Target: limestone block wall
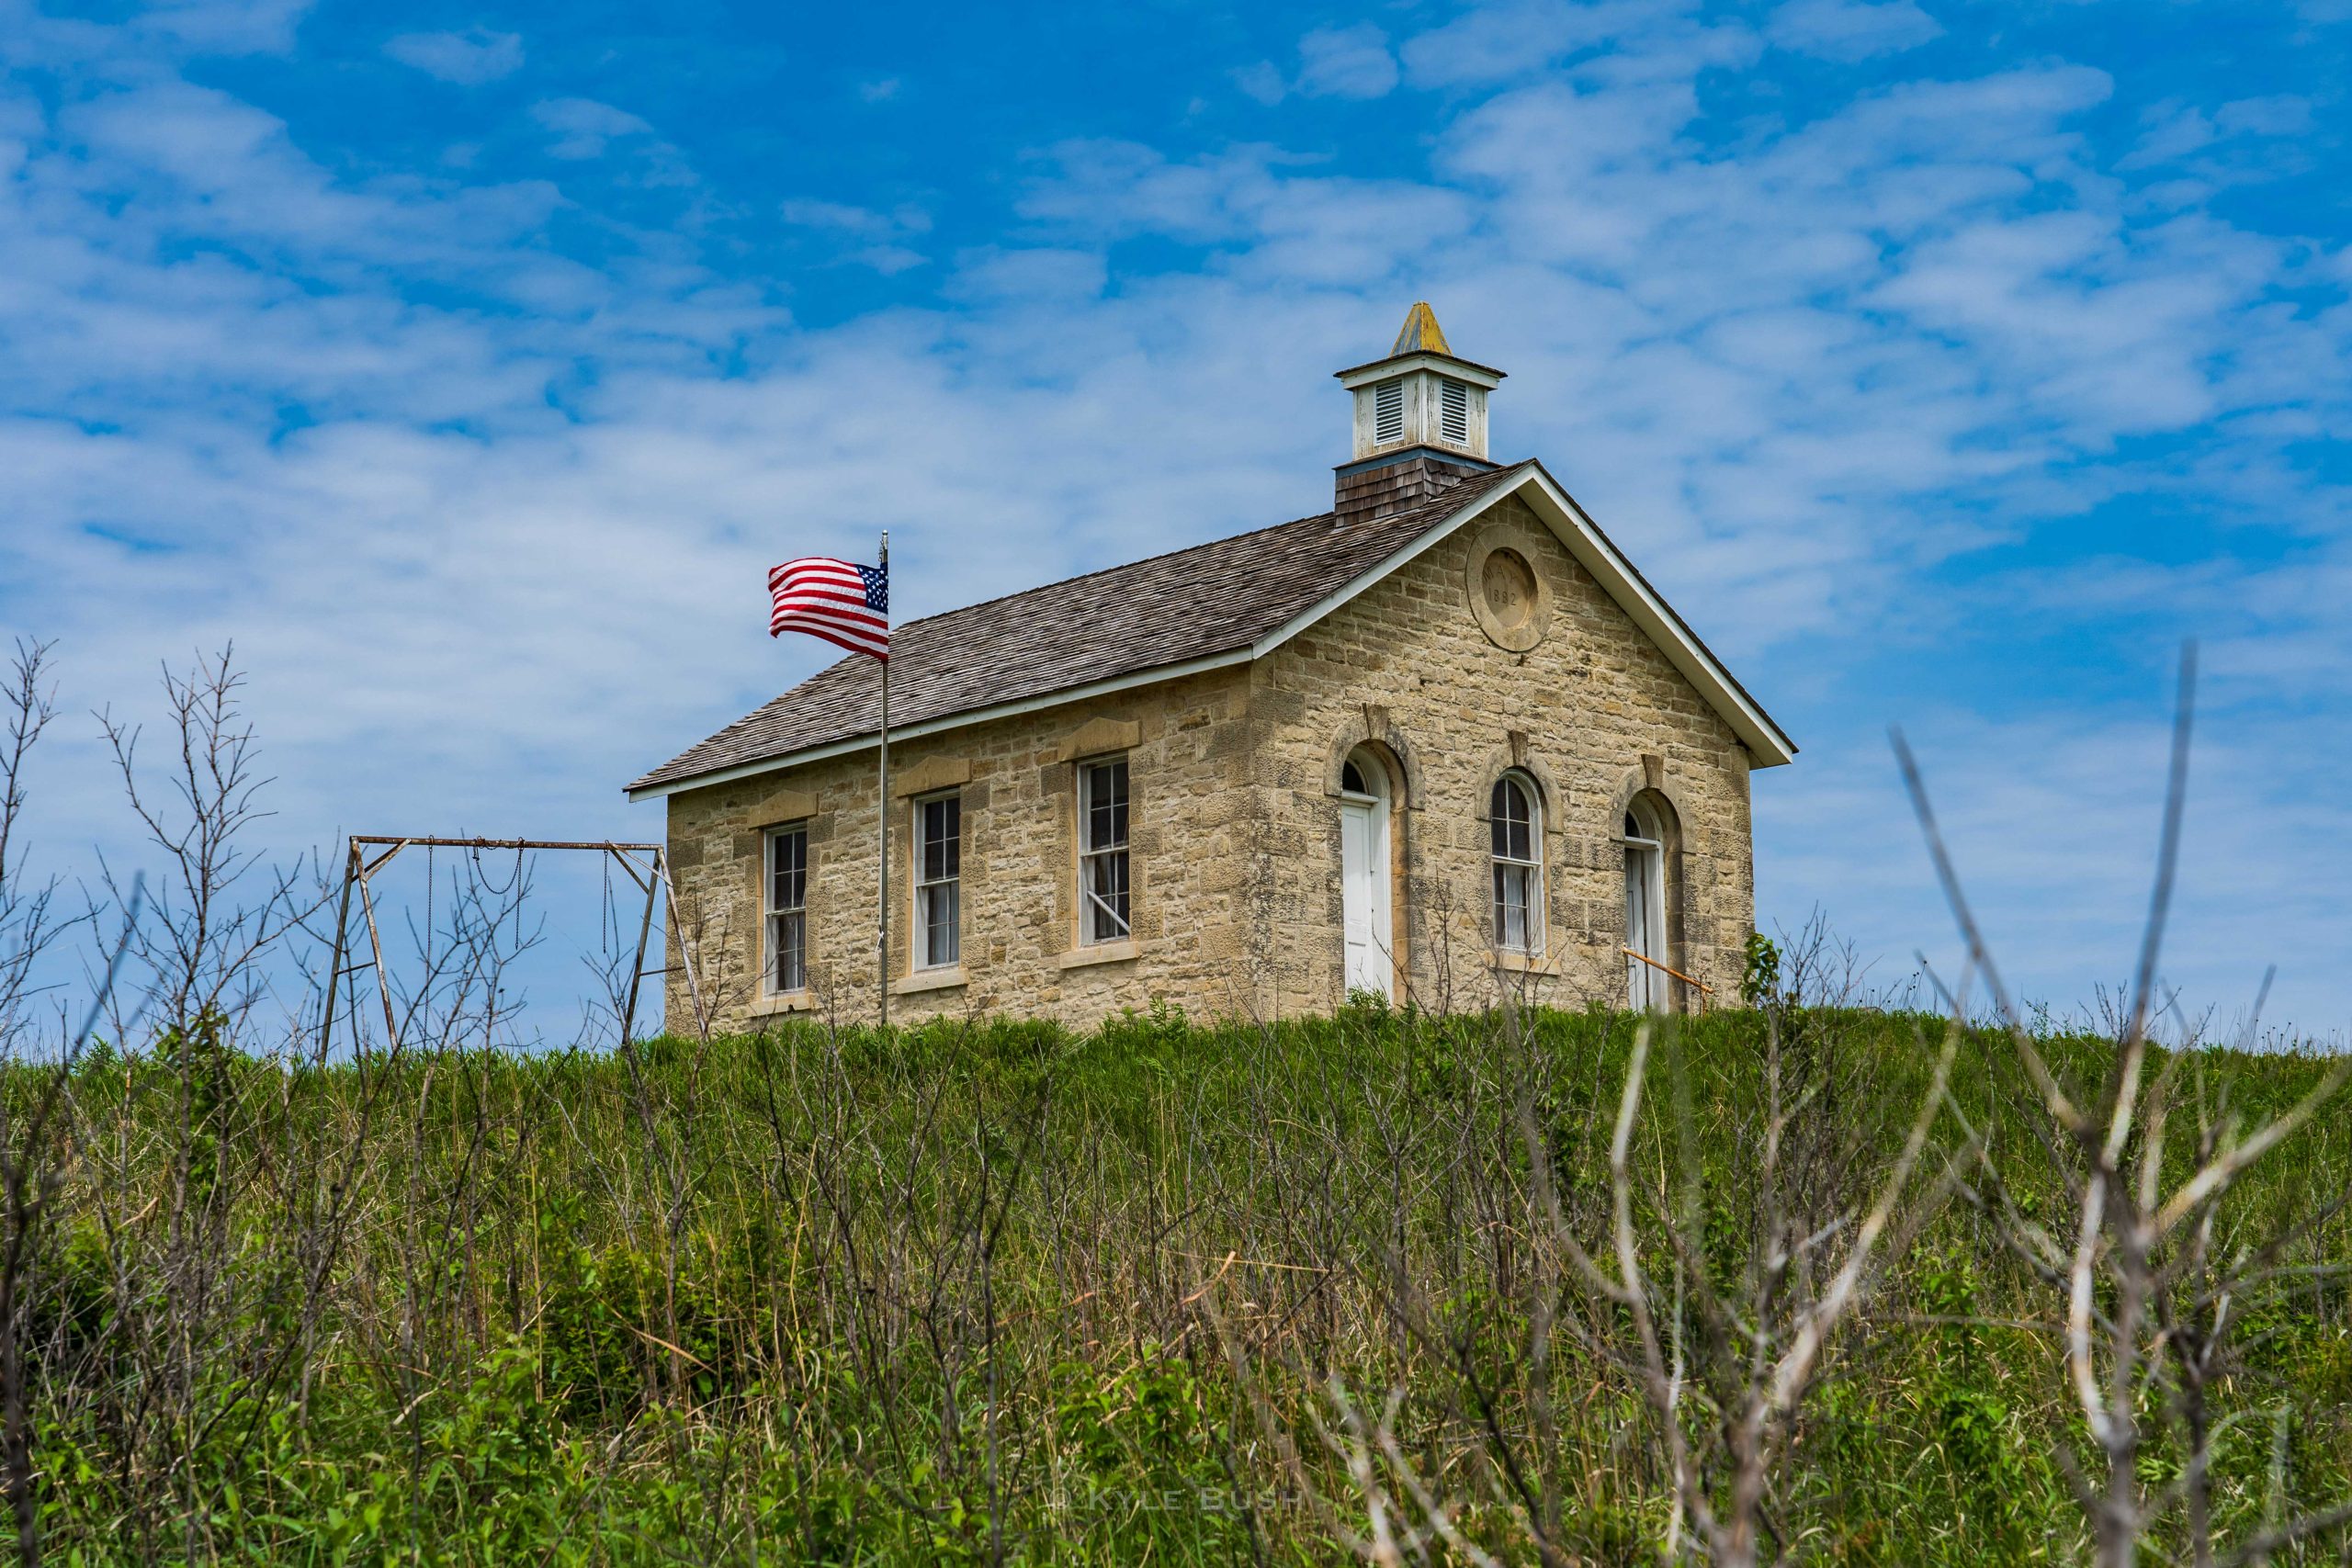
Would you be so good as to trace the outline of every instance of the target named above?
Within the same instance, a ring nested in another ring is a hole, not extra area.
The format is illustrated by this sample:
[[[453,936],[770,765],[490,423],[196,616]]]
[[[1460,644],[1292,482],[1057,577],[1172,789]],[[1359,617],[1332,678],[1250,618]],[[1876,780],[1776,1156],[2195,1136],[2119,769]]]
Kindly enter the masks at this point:
[[[1248,671],[1238,668],[894,744],[891,832],[893,1021],[992,1011],[1056,1018],[1080,1026],[1163,996],[1203,1016],[1248,1010],[1250,968],[1243,952],[1252,802]],[[680,793],[669,797],[668,840],[684,931],[692,935],[718,1029],[752,1029],[763,1020],[810,1013],[865,1023],[876,1018],[876,757],[871,750],[752,778]],[[1130,761],[1133,944],[1080,949],[1075,924],[1077,862],[1076,765],[1087,756],[1124,752]],[[962,965],[946,973],[910,974],[911,799],[951,786],[962,798]],[[761,888],[764,829],[804,819],[808,824],[808,992],[787,999],[761,994]],[[673,1032],[691,1032],[695,1018],[673,938],[666,1020]]]
[[[1626,1003],[1624,862],[1620,837],[1628,799],[1644,789],[1668,806],[1668,935],[1675,965],[1728,998],[1736,991],[1754,911],[1747,758],[1733,731],[1530,510],[1509,500],[1251,667],[1262,847],[1251,901],[1256,942],[1275,955],[1262,1011],[1327,1010],[1342,1001],[1338,771],[1351,748],[1370,740],[1392,761],[1400,977],[1427,1006],[1489,1003],[1501,985],[1553,1004]],[[1533,964],[1493,954],[1487,807],[1496,777],[1514,766],[1535,779],[1543,798],[1547,951]],[[1479,615],[1476,569],[1498,545],[1519,552],[1537,576],[1535,615],[1498,639]]]

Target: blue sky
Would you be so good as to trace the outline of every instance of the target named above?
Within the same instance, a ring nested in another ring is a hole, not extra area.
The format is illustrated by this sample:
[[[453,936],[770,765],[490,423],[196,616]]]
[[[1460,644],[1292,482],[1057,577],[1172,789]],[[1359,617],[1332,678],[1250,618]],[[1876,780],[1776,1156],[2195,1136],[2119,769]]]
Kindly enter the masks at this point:
[[[2172,977],[2188,1006],[2233,1017],[2275,961],[2274,1022],[2339,1036],[2351,1018],[2351,595],[2352,217],[2344,169],[2350,4],[1591,4],[1042,7],[220,5],[44,7],[0,4],[0,631],[56,638],[65,720],[33,784],[41,867],[70,878],[131,851],[84,710],[152,713],[156,664],[235,638],[267,751],[281,855],[353,829],[658,837],[660,808],[623,804],[619,784],[817,668],[822,649],[764,637],[760,574],[787,551],[858,553],[891,527],[902,616],[1323,508],[1348,415],[1329,372],[1380,352],[1413,299],[1432,299],[1457,349],[1511,373],[1494,407],[1497,456],[1541,456],[1805,747],[1798,764],[1757,778],[1758,904],[1767,927],[1822,908],[1892,986],[1953,945],[1883,738],[1898,720],[1919,749],[1992,932],[2023,989],[2064,1011],[2126,975],[2149,875],[2173,667],[2183,636],[2202,638],[2208,674]]]

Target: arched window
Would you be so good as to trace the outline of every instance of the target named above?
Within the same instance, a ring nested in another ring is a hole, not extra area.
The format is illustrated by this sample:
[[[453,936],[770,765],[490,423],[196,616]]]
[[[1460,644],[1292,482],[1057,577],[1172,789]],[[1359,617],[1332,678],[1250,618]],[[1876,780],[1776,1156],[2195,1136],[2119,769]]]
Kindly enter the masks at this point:
[[[1626,937],[1629,1005],[1636,1010],[1664,1010],[1670,1004],[1669,976],[1659,966],[1669,964],[1666,926],[1665,833],[1656,807],[1639,795],[1629,804],[1623,826],[1625,860]]]
[[[1497,946],[1506,952],[1533,954],[1544,951],[1542,863],[1542,828],[1536,793],[1531,782],[1518,773],[1506,773],[1495,784],[1490,801],[1491,855],[1493,876],[1493,926]]]

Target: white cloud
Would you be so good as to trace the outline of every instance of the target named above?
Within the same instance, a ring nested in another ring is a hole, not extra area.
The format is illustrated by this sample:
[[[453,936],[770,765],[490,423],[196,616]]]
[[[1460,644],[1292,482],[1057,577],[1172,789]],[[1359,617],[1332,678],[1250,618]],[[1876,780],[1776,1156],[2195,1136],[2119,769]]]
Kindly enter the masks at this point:
[[[1147,235],[1238,248],[1236,265],[1254,276],[1289,283],[1363,283],[1395,274],[1407,262],[1464,233],[1471,223],[1471,204],[1455,191],[1408,182],[1359,180],[1304,172],[1298,162],[1264,147],[1245,147],[1192,162],[1172,161],[1152,149],[1127,141],[1069,141],[1049,150],[1043,175],[1020,199],[1023,215],[1044,221],[1054,233],[1099,243]]]
[[[133,24],[139,31],[159,35],[193,52],[208,54],[282,54],[292,51],[299,24],[311,8],[311,0],[167,0],[138,13]]]
[[[2191,160],[2195,154],[2222,153],[2269,139],[2301,136],[2313,125],[2312,105],[2300,96],[2279,95],[2232,101],[2211,107],[2170,99],[2152,107],[2141,116],[2144,130],[2132,152],[2117,162],[2119,170],[2136,170]],[[2208,180],[2221,175],[2226,171],[2210,157],[2195,160],[2190,165]],[[2285,165],[2266,149],[2266,164],[2249,173],[2274,171]]]
[[[1270,107],[1280,102],[1287,94],[1288,86],[1280,70],[1271,62],[1262,60],[1233,72],[1234,81],[1244,94],[1262,105]]]
[[[1943,35],[1944,28],[1912,0],[1787,0],[1773,12],[1766,27],[1767,39],[1779,47],[1849,62],[1915,48]]]
[[[1036,300],[1083,301],[1100,296],[1107,281],[1107,266],[1101,253],[1072,249],[1022,248],[1011,250],[997,248],[961,254],[949,290],[956,299],[978,301]]]
[[[1526,78],[1563,62],[1574,62],[1598,78],[1623,81],[1658,77],[1686,77],[1700,68],[1736,66],[1754,57],[1755,37],[1743,23],[1702,23],[1694,0],[1498,0],[1497,4],[1469,6],[1453,21],[1408,39],[1400,52],[1415,85],[1442,87],[1492,85]]]
[[[2313,126],[2313,106],[2308,98],[2292,95],[2274,95],[2224,103],[2213,115],[2217,128],[2227,133],[2271,137],[2301,135]]]
[[[1302,37],[1298,46],[1299,67],[1295,77],[1288,80],[1272,62],[1261,60],[1230,73],[1233,82],[1248,96],[1270,107],[1294,93],[1303,96],[1374,100],[1395,90],[1401,74],[1385,31],[1371,23],[1315,28]]]
[[[1306,96],[1364,99],[1384,96],[1396,86],[1400,73],[1383,30],[1368,22],[1347,27],[1317,28],[1304,36],[1299,43],[1300,69],[1295,90]]]
[[[395,36],[383,46],[386,56],[444,81],[465,85],[478,85],[505,77],[522,66],[524,55],[520,36],[476,28],[461,32],[411,33]]]
[[[928,233],[932,225],[929,214],[913,204],[902,204],[888,212],[854,205],[810,199],[791,199],[783,204],[780,214],[787,224],[832,239],[842,244],[837,259],[891,276],[928,263],[928,256],[905,242]]]
[[[569,160],[590,160],[603,157],[612,141],[650,135],[652,128],[642,118],[601,102],[577,96],[542,101],[533,107],[534,118],[559,137],[548,149],[553,156]]]
[[[887,212],[854,205],[810,199],[791,199],[784,203],[780,212],[786,222],[797,226],[863,238],[883,238],[927,232],[932,226],[929,215],[920,208],[905,203]]]

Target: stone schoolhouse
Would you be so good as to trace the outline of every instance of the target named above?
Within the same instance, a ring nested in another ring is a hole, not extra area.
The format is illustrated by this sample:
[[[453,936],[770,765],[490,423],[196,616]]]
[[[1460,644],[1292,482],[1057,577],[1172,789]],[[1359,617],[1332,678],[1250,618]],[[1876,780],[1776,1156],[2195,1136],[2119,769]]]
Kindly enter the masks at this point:
[[[1329,512],[900,625],[892,633],[891,800],[876,803],[876,664],[852,655],[629,784],[631,799],[664,798],[680,926],[716,1027],[740,1029],[799,1012],[870,1021],[886,982],[894,1022],[980,1010],[1083,1024],[1163,998],[1196,1015],[1265,1018],[1339,1007],[1355,991],[1445,1008],[1491,1001],[1501,986],[1550,1004],[1686,1008],[1693,981],[1724,994],[1736,986],[1753,919],[1749,773],[1793,760],[1792,741],[1539,461],[1490,461],[1487,405],[1503,373],[1453,355],[1427,305],[1415,305],[1389,357],[1338,373],[1354,399],[1353,446]],[[876,962],[877,807],[890,834],[890,950]],[[686,986],[668,987],[671,1027],[694,1027]]]

